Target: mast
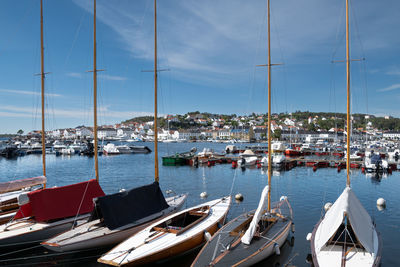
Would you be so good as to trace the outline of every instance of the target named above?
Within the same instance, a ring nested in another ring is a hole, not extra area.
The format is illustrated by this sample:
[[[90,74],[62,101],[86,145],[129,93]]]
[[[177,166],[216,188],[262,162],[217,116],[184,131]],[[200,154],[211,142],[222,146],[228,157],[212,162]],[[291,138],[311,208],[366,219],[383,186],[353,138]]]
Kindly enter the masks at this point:
[[[267,65],[268,71],[268,187],[268,213],[271,209],[271,179],[272,173],[271,152],[271,58],[270,53],[271,55],[270,38],[270,0],[268,0],[268,4],[267,11],[268,21],[267,25],[268,29],[268,61]]]
[[[155,163],[155,181],[158,182],[159,180],[158,158],[158,140],[157,121],[157,80],[158,76],[157,67],[157,27],[156,6],[156,0],[154,0],[154,141]]]
[[[41,124],[42,130],[41,128],[42,135],[41,133],[42,149],[42,154],[43,172],[43,176],[46,176],[46,161],[45,140],[45,108],[44,110],[45,104],[44,92],[45,88],[45,82],[44,61],[44,53],[43,22],[43,0],[41,0],[40,3],[40,18],[41,50],[41,74],[40,72],[41,78],[41,107],[42,119]],[[44,188],[46,188],[46,183],[44,183]]]
[[[97,57],[96,44],[97,46],[96,39],[96,0],[94,0],[94,39],[93,43],[94,47],[93,68],[93,75],[94,93],[93,91],[94,97],[94,127],[93,131],[94,135],[94,147],[95,167],[95,171],[96,181],[99,181],[98,159],[98,146],[97,125]]]
[[[346,55],[347,83],[347,160],[346,164],[347,176],[347,181],[346,186],[350,187],[350,137],[351,133],[350,126],[350,62],[349,33],[349,0],[346,0]]]

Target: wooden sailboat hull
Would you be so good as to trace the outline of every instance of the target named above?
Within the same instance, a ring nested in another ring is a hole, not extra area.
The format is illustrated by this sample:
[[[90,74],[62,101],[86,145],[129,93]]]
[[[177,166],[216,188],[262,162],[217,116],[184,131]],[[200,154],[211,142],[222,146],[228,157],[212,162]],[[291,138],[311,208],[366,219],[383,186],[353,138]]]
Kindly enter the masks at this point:
[[[255,264],[267,258],[275,253],[275,246],[281,247],[286,240],[291,229],[292,222],[291,217],[291,209],[289,204],[288,214],[290,215],[287,220],[280,219],[261,236],[263,237],[255,236],[249,245],[243,244],[241,238],[247,229],[248,225],[253,218],[254,212],[246,213],[241,215],[229,222],[218,231],[206,244],[199,253],[191,266],[250,266]],[[278,201],[273,206],[280,206]]]
[[[99,226],[99,219],[85,223],[73,229],[69,228],[66,232],[53,237],[47,241],[40,243],[46,248],[58,252],[62,252],[95,248],[114,245],[123,241],[130,236],[142,230],[152,224],[156,221],[166,217],[177,211],[181,208],[187,197],[187,194],[183,194],[178,196],[167,198],[166,200],[170,207],[162,212],[146,217],[134,223],[112,230],[103,225],[104,226]]]
[[[134,262],[126,264],[122,266],[136,266],[145,264],[149,264],[160,261],[170,258],[173,258],[179,255],[196,248],[200,246],[206,242],[204,235],[204,232],[201,232],[184,241],[169,248],[160,251],[156,251]],[[210,227],[203,230],[209,232],[212,236],[218,229],[218,224],[223,224],[222,218],[220,221],[216,222]],[[112,262],[100,261],[100,262],[116,266],[120,266],[121,265],[116,265]]]
[[[194,208],[190,208],[170,216],[148,227],[125,241],[101,257],[98,261],[99,262],[115,266],[129,266],[152,263],[174,257],[193,249],[199,246],[206,241],[205,236],[205,231],[213,235],[218,229],[219,225],[223,224],[230,206],[231,197],[227,197],[205,203]],[[202,209],[208,209],[206,213],[188,225],[185,225],[183,228],[174,226],[158,227],[161,225],[169,225],[177,218],[188,218],[191,212],[195,212]]]

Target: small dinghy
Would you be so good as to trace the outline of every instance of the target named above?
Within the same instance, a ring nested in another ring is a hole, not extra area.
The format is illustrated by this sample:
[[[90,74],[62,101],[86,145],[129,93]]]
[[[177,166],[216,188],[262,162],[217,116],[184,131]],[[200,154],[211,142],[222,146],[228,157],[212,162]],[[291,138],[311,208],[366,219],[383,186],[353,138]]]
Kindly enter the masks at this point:
[[[229,222],[218,231],[206,244],[199,253],[191,266],[250,266],[266,258],[275,253],[279,252],[279,248],[283,245],[286,240],[292,225],[292,209],[286,197],[281,197],[280,201],[272,204],[270,213],[266,210],[268,187],[267,185],[263,191],[257,210],[243,214]]]
[[[183,194],[171,197],[165,199],[160,188],[158,182],[154,183],[129,190],[101,197],[94,202],[96,206],[89,221],[54,237],[40,244],[48,249],[59,252],[87,249],[112,245],[121,242],[132,235],[148,226],[156,220],[169,215],[179,210],[185,201],[187,194]]]
[[[182,211],[167,217],[151,225],[145,229],[126,240],[98,259],[98,262],[116,266],[145,264],[159,261],[174,257],[197,247],[204,243],[207,237],[215,233],[224,222],[230,206],[231,198],[232,197],[228,196],[205,203]]]

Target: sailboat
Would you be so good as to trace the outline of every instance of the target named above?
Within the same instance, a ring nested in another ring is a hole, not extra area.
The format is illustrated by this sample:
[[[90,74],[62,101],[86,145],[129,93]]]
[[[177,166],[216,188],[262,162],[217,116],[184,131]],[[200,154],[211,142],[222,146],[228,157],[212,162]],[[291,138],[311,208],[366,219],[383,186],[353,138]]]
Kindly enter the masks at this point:
[[[112,194],[100,197],[95,200],[95,209],[92,213],[91,217],[87,222],[72,228],[41,243],[45,247],[51,250],[58,251],[68,251],[95,248],[103,246],[109,246],[121,242],[128,237],[140,231],[156,220],[163,218],[179,210],[187,198],[187,194],[182,194],[166,198],[163,195],[158,182],[158,156],[156,152],[155,161],[155,182],[151,184]],[[96,71],[96,0],[94,0],[94,72],[94,84],[96,89],[97,80],[95,76]],[[95,147],[97,147],[97,135],[95,130]],[[156,137],[155,142],[155,152],[158,146]],[[157,117],[155,113],[155,126]],[[96,170],[96,178],[99,174]],[[95,129],[97,124],[95,122]]]
[[[15,215],[19,207],[18,201],[18,197],[22,194],[41,189],[45,186],[47,180],[45,176],[40,176],[36,177],[22,179],[5,182],[0,183],[0,224],[3,224],[11,220]]]
[[[345,189],[339,197],[313,229],[313,232],[307,236],[311,243],[311,253],[314,266],[379,266],[381,258],[382,241],[380,235],[376,229],[375,224],[350,187],[350,157],[347,157],[347,180]],[[346,50],[347,84],[347,129],[350,129],[350,64],[349,33],[349,0],[346,0]],[[351,130],[347,132],[347,155],[350,155],[350,136]]]
[[[90,214],[94,207],[93,199],[105,195],[100,186],[97,180],[92,179],[88,181],[60,187],[50,188],[46,188],[27,193],[21,194],[18,197],[19,208],[12,220],[7,223],[0,226],[0,246],[4,247],[37,243],[52,236],[70,228],[75,224],[79,224],[84,222],[89,218]],[[43,31],[43,1],[40,1],[40,10],[41,54],[42,101],[42,115],[44,115],[44,77],[45,79],[44,66]],[[45,162],[44,119],[42,119],[42,126],[43,170],[45,176]]]
[[[12,219],[15,215],[19,207],[18,198],[21,194],[26,194],[26,193],[41,189],[46,187],[47,178],[46,177],[46,159],[45,136],[45,114],[44,109],[45,105],[44,100],[44,81],[46,73],[44,71],[43,37],[41,33],[41,74],[40,72],[41,80],[41,143],[42,141],[41,147],[43,174],[42,176],[35,177],[5,182],[0,183],[0,224],[6,223]],[[41,18],[41,30],[42,28],[43,21]]]
[[[230,206],[231,196],[220,198],[189,208],[166,217],[152,224],[124,241],[98,259],[98,262],[115,266],[151,263],[174,257],[198,247],[205,242],[207,237],[211,235],[217,231],[218,225],[222,225],[225,221]],[[155,90],[154,139],[155,145],[156,181],[158,181],[157,130],[157,53],[156,0],[154,2],[155,56],[154,60]]]
[[[226,224],[209,240],[199,253],[191,266],[250,266],[270,256],[275,253],[279,255],[279,249],[284,243],[292,227],[292,211],[288,198],[283,195],[277,203],[271,203],[271,186],[272,166],[271,153],[268,153],[268,185],[263,189],[257,209],[254,211],[244,213]],[[268,102],[268,152],[272,151],[271,146],[271,79],[270,32],[270,1],[268,0],[267,6],[268,18]]]

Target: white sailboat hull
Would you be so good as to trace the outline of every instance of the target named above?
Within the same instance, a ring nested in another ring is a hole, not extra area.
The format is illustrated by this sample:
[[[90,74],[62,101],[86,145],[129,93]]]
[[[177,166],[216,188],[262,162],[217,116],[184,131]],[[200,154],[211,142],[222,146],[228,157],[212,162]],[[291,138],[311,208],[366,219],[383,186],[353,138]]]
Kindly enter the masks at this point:
[[[45,222],[41,223],[28,219],[22,219],[11,222],[0,226],[0,247],[14,246],[25,245],[31,244],[38,243],[55,235],[72,228],[74,221],[79,225],[85,222],[88,218],[90,214],[87,214],[76,217],[73,217],[65,219],[50,223]]]
[[[248,259],[248,260],[237,266],[245,267],[246,266],[251,266],[269,257],[274,254],[275,254],[275,247],[271,245],[261,249],[259,253]],[[288,236],[290,231],[290,228],[291,224],[288,224],[288,225],[284,231],[281,235],[274,239],[280,248],[281,247],[282,247]]]

